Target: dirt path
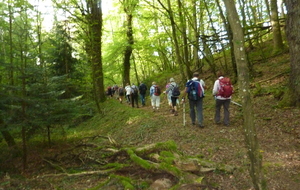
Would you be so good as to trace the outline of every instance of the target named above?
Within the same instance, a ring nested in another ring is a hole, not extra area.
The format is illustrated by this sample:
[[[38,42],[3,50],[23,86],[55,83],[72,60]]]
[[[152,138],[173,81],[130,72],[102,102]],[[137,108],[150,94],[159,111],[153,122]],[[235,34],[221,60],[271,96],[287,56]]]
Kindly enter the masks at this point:
[[[204,114],[205,128],[203,129],[191,125],[188,102],[186,105],[186,126],[183,126],[183,112],[182,105],[180,105],[178,116],[173,116],[170,112],[170,107],[168,106],[166,98],[162,96],[162,102],[160,111],[153,114],[163,121],[159,130],[144,139],[143,143],[150,143],[170,140],[174,140],[177,144],[179,149],[186,155],[199,156],[215,162],[232,165],[237,168],[236,172],[232,174],[219,176],[215,174],[208,174],[208,180],[218,182],[225,189],[247,189],[251,183],[251,179],[247,172],[249,161],[244,141],[242,112],[241,107],[231,104],[230,109],[230,113],[231,123],[229,127],[215,125],[213,121],[214,113],[214,100],[206,97],[203,104],[204,108]],[[263,157],[263,164],[269,189],[276,189],[298,190],[300,185],[300,175],[299,177],[300,165],[299,136],[295,133],[297,124],[297,130],[299,130],[300,119],[294,120],[300,111],[296,109],[280,110],[273,109],[272,105],[276,105],[276,101],[270,96],[254,99],[253,109],[255,116],[255,123],[260,147]],[[150,105],[140,109],[151,112],[152,111]]]

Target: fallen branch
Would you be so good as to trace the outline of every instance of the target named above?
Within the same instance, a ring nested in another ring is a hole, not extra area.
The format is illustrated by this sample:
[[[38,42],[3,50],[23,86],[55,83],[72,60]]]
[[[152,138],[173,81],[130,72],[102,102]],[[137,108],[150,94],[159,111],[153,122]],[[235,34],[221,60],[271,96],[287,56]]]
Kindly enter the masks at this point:
[[[266,79],[256,82],[256,84],[257,84],[269,81],[275,78],[279,77],[288,73],[289,73],[289,71],[285,71],[287,72],[280,73],[276,75]]]
[[[66,173],[66,170],[60,166],[56,164],[55,164],[48,160],[44,158],[43,159],[43,160],[50,164],[50,165],[56,169],[61,170],[61,171]]]
[[[69,177],[79,176],[88,175],[93,175],[97,174],[97,175],[99,174],[104,175],[109,174],[115,171],[115,169],[109,169],[107,170],[91,171],[87,171],[79,173],[71,173],[73,174],[67,173],[51,174],[41,175],[43,176],[37,176],[37,178],[54,177],[68,176]]]

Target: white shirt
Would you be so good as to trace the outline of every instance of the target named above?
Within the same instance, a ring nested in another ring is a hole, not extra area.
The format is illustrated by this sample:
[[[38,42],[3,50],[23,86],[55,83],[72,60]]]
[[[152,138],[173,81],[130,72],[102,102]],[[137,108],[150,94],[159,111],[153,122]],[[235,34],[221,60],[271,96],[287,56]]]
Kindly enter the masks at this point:
[[[125,86],[126,94],[126,95],[130,95],[131,94],[131,90],[132,90],[130,86],[128,85],[129,86]]]

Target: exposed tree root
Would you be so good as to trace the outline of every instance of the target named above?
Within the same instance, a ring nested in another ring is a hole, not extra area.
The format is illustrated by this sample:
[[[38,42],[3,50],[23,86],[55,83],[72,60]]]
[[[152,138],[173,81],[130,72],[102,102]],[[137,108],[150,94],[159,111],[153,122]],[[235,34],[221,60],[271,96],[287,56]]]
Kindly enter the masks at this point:
[[[148,185],[150,186],[154,179],[148,179],[159,173],[163,173],[167,176],[172,176],[171,183],[171,187],[181,187],[185,184],[196,184],[200,187],[206,173],[218,170],[229,173],[233,172],[234,167],[228,166],[220,166],[217,164],[194,157],[186,157],[181,154],[173,141],[169,141],[161,143],[151,144],[140,147],[121,147],[115,140],[108,136],[109,145],[105,146],[101,146],[83,140],[79,145],[75,145],[75,147],[68,150],[58,157],[59,159],[52,162],[48,159],[42,159],[50,165],[50,166],[63,173],[46,174],[38,177],[43,178],[67,176],[69,177],[78,176],[92,175],[111,176],[105,182],[105,184],[100,184],[100,186],[108,185],[109,179],[114,179],[121,183],[124,187],[128,185],[133,187],[142,182],[139,181],[147,181]],[[82,171],[74,173],[74,169],[70,172],[71,169],[81,166],[90,165],[93,163],[97,163],[94,170]],[[70,161],[71,159],[73,164],[62,163]],[[121,174],[121,176],[126,177],[126,180],[122,178],[116,174]],[[69,168],[64,168],[60,165],[69,166]],[[139,171],[143,172],[145,174],[140,176]],[[134,170],[127,169],[129,168],[134,168]]]

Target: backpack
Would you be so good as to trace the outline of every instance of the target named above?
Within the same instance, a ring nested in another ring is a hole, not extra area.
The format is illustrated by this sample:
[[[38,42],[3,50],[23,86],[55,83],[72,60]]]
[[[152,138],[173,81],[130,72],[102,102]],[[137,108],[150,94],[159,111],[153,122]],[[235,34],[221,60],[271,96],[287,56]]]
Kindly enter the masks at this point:
[[[133,89],[133,93],[134,95],[138,94],[138,90],[136,86],[131,89]]]
[[[220,88],[218,92],[217,96],[220,96],[224,98],[229,98],[233,93],[233,87],[229,78],[225,77],[221,78],[223,79],[219,79]]]
[[[123,96],[124,94],[124,90],[121,86],[119,89],[119,95]]]
[[[172,95],[173,97],[177,97],[180,96],[180,91],[178,85],[177,85],[173,87],[172,91]]]
[[[139,88],[140,92],[140,94],[145,94],[147,89],[146,85],[142,83]]]
[[[159,96],[161,94],[161,90],[159,86],[157,85],[155,85],[154,88],[154,94],[155,96]]]
[[[195,101],[200,99],[204,97],[204,91],[202,86],[200,82],[199,81],[195,81],[191,80],[187,83],[188,89],[187,88],[188,98],[191,100],[195,100]]]

